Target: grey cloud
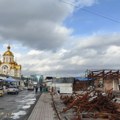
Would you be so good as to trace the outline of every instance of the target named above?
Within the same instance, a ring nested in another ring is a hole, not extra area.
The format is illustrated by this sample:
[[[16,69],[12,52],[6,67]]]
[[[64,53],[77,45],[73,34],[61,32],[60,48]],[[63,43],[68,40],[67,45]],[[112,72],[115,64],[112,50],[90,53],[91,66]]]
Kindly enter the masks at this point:
[[[63,60],[63,56],[59,57],[58,56],[57,54],[51,52],[50,54],[49,52],[49,57],[45,57],[46,56],[46,52],[42,53],[39,57],[39,55],[37,56],[31,55],[33,56],[24,56],[28,58],[21,58],[24,59],[28,59],[31,61],[27,62],[26,64],[24,60],[23,65],[25,69],[23,70],[26,74],[26,70],[28,70],[30,74],[31,73],[39,73],[43,74],[66,75],[80,75],[81,73],[84,74],[84,72],[88,69],[119,69],[120,64],[119,61],[120,57],[116,55],[120,53],[119,52],[115,55],[109,54],[112,53],[108,51],[108,49],[106,49],[105,51],[104,49],[104,54],[97,54],[97,53],[94,55],[90,53],[90,55],[89,52],[91,51],[87,51],[87,53],[83,53],[80,51],[77,52],[81,52],[81,55],[76,53],[76,54],[69,55],[69,57],[65,55]],[[81,58],[74,61],[73,61],[74,63],[71,62],[72,59],[77,56]],[[81,61],[80,60],[84,61],[85,62],[81,64],[77,64]],[[89,54],[89,56],[89,57],[85,55],[84,54]],[[31,58],[35,57],[33,58],[35,59],[29,59]],[[120,47],[118,47],[119,48],[120,50]],[[50,69],[45,69],[48,68]],[[65,52],[64,54],[66,54]],[[101,50],[102,52],[102,49]],[[44,55],[45,53],[45,56]]]
[[[95,49],[102,47],[102,48],[106,47],[110,45],[120,45],[119,38],[120,40],[120,35],[117,33],[110,33],[106,34],[95,34],[94,36],[94,34],[90,36],[83,38],[79,40],[79,47],[82,48],[97,48]]]
[[[20,24],[18,23],[22,23],[24,25],[23,23],[25,23],[31,20],[40,20],[38,19],[45,20],[49,20],[55,22],[60,22],[72,11],[72,7],[65,5],[67,4],[62,4],[61,2],[53,0],[47,1],[49,0],[34,0],[36,1],[30,0],[24,0],[18,1],[14,0],[8,1],[10,0],[1,0],[0,3],[0,12],[1,20],[0,24],[5,25],[10,25],[12,23],[16,25],[16,26]],[[18,24],[15,24],[16,23]]]
[[[18,40],[24,42],[22,43],[27,45],[27,43],[30,47],[34,47],[36,49],[55,49],[62,45],[64,42],[65,41],[69,38],[68,36],[69,32],[67,33],[63,31],[64,32],[59,31],[60,28],[61,29],[65,29],[60,26],[57,27],[61,27],[56,30],[56,24],[46,21],[35,21],[33,22],[29,23],[31,24],[26,25],[26,27],[17,29],[17,31],[15,28],[11,29],[7,29],[1,28],[0,30],[2,35],[6,37],[6,39],[13,39]]]
[[[61,61],[57,64],[59,64],[63,65],[63,69],[59,70],[62,71],[62,70],[69,71],[76,71],[77,74],[80,71],[85,71],[87,69],[119,69],[120,64],[119,61],[120,57],[119,56],[120,43],[119,41],[120,37],[119,33],[114,33],[110,35],[105,35],[99,36],[101,35],[96,36],[93,40],[89,35],[90,41],[85,41],[88,43],[84,43],[85,46],[85,44],[88,46],[83,47],[82,41],[81,43],[79,40],[80,46],[77,44],[75,45],[77,46],[68,51],[70,52],[67,52],[63,54],[65,55],[61,57]],[[77,60],[75,64],[71,64],[70,60],[75,56],[79,56],[85,63],[80,65],[77,64]],[[92,44],[90,43],[91,41],[92,40]],[[112,46],[114,47],[111,47]]]
[[[0,23],[0,34],[3,38],[8,39],[13,39],[19,41],[28,46],[33,47],[37,49],[55,49],[59,47],[68,39],[69,39],[69,33],[68,34],[63,32],[55,32],[56,26],[64,27],[62,25],[63,20],[73,11],[73,7],[62,3],[58,0],[59,1],[53,0],[49,0],[51,1],[45,0],[34,0],[36,1],[30,0],[24,0],[18,1],[14,0],[8,1],[10,0],[1,0],[0,3],[0,14],[1,18]],[[66,27],[66,30],[70,31],[67,28]]]
[[[4,39],[8,40],[12,39],[13,40],[19,41],[24,45],[26,45],[32,48],[37,49],[55,50],[60,47],[65,43],[65,41],[69,40],[71,36],[71,31],[63,25],[63,21],[71,14],[75,11],[75,7],[65,3],[61,2],[61,0],[21,0],[18,1],[14,0],[0,0],[0,34]],[[90,6],[95,3],[96,3],[96,0],[69,0],[69,2],[74,2],[80,6]],[[63,27],[65,28],[67,32],[56,31],[55,32],[56,26]]]
[[[81,56],[84,58],[91,58],[98,55],[103,55],[105,54],[107,49],[111,46],[115,45],[116,46],[120,46],[120,34],[118,33],[113,33],[109,34],[110,33],[106,34],[100,34],[92,35],[84,37],[82,37],[76,38],[79,40],[74,44],[74,48],[73,46],[70,51],[65,53],[65,56],[64,54],[63,59],[67,58],[71,58],[71,57],[76,55]]]

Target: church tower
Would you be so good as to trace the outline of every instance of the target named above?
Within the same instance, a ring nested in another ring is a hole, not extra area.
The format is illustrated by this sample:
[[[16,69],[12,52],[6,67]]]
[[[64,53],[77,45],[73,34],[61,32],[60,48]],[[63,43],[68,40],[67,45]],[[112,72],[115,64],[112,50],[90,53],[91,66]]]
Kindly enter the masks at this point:
[[[7,50],[3,55],[3,62],[6,63],[12,63],[14,60],[14,56],[12,52],[10,50],[10,45],[9,47],[8,45]]]
[[[3,61],[0,61],[0,74],[2,74],[15,77],[21,77],[21,65],[18,65],[16,61],[15,63],[14,56],[14,54],[12,53],[10,49],[12,48],[9,46],[8,45],[7,50],[3,55]]]

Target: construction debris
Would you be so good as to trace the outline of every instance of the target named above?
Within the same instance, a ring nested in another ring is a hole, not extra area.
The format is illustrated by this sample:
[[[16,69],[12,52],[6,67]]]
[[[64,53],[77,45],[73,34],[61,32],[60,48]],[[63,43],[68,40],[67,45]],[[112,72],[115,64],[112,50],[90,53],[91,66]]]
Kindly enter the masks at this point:
[[[66,106],[61,112],[61,114],[66,112],[67,111],[71,109],[74,109],[74,111],[76,114],[76,116],[74,116],[73,120],[81,120],[89,118],[95,119],[99,118],[100,120],[104,119],[111,120],[120,120],[120,104],[117,103],[114,95],[112,89],[103,94],[101,91],[94,90],[90,91],[87,91],[80,94],[73,94],[70,96],[63,96],[62,94],[60,98]]]

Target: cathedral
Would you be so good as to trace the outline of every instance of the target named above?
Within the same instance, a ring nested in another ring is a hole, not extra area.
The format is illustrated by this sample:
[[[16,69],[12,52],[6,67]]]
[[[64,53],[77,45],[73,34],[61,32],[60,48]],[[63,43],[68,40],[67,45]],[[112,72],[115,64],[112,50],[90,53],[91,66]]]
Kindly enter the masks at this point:
[[[9,76],[16,77],[20,78],[21,76],[21,65],[17,64],[17,61],[16,63],[14,59],[14,55],[10,50],[10,45],[9,47],[8,45],[7,50],[3,55],[3,60],[0,60],[0,74],[6,75]]]

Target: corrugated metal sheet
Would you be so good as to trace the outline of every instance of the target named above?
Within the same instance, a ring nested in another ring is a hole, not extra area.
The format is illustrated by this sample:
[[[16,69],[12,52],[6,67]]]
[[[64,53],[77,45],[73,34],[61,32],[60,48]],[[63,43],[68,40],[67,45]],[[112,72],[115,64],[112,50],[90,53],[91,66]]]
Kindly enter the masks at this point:
[[[95,80],[90,78],[85,77],[87,78],[79,77],[75,77],[75,80],[84,81],[86,81]]]

